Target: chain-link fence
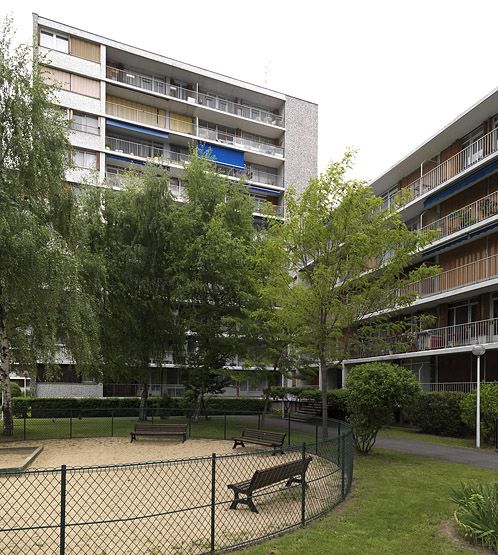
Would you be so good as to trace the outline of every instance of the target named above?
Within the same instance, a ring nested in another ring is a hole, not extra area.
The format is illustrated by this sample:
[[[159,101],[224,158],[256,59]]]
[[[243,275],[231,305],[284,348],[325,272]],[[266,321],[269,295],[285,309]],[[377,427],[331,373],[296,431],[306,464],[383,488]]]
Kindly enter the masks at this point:
[[[279,420],[280,430],[290,429],[296,438],[318,436],[318,440],[284,446],[282,454],[274,455],[272,450],[253,450],[242,453],[157,462],[118,465],[31,470],[18,473],[0,473],[0,553],[7,555],[46,555],[50,554],[107,555],[141,554],[154,555],[193,555],[226,550],[259,541],[305,523],[323,514],[342,501],[350,489],[353,467],[353,446],[351,429],[343,423],[330,422],[329,439],[320,439],[321,429],[318,423],[305,424]],[[231,432],[261,419],[261,415],[217,415],[216,428],[219,437],[230,437]],[[249,498],[259,512],[253,512],[247,504],[233,505],[237,488],[243,501]],[[191,438],[196,429],[191,423]]]

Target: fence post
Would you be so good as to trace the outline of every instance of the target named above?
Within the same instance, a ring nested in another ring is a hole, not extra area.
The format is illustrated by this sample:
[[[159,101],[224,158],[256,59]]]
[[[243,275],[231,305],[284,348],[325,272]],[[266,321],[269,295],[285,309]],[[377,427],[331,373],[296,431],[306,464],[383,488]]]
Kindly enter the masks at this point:
[[[258,413],[258,430],[262,429],[261,428],[261,415],[262,414]]]
[[[23,416],[23,439],[26,440],[26,413],[24,413]]]
[[[318,421],[316,421],[315,424],[315,454],[319,453],[318,452]]]
[[[287,432],[288,438],[288,446],[292,445],[291,444],[291,426],[290,413],[290,409],[288,412],[288,428]]]
[[[498,419],[496,419],[495,426],[495,451],[497,451],[498,453]]]
[[[70,439],[72,438],[72,434],[73,416],[73,411],[74,410],[70,409],[70,420],[69,433]]]
[[[212,469],[211,492],[211,517],[210,540],[210,544],[211,552],[214,553],[215,549],[215,520],[216,498],[216,455],[214,452],[212,455]]]
[[[66,509],[66,465],[61,465],[61,483],[60,506],[60,555],[65,555],[65,531]]]
[[[188,435],[190,439],[191,436],[191,419],[189,416],[188,421]]]
[[[340,433],[340,423],[339,426],[338,430],[339,430],[337,438],[337,465],[340,466],[341,458],[341,450],[342,452],[341,446],[342,448],[341,441],[341,437],[342,437]]]
[[[302,447],[302,458],[301,481],[301,526],[304,526],[306,521],[306,481],[305,477],[306,471],[306,444],[307,443],[303,442]]]
[[[345,440],[345,435],[344,435],[339,438],[339,443],[341,444],[342,442],[341,451],[341,492],[342,500],[346,499],[345,498],[345,444],[344,446]]]
[[[114,408],[111,412],[111,437],[114,437]]]
[[[224,440],[228,439],[227,438],[227,416],[225,412],[224,417]]]

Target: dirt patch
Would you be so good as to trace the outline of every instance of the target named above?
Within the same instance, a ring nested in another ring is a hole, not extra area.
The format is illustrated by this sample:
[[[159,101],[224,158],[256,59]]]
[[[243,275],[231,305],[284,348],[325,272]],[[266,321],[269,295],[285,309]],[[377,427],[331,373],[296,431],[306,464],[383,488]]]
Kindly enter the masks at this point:
[[[443,521],[438,529],[440,533],[458,548],[464,549],[472,553],[483,554],[489,554],[494,552],[482,546],[479,546],[471,543],[461,536],[452,517]]]

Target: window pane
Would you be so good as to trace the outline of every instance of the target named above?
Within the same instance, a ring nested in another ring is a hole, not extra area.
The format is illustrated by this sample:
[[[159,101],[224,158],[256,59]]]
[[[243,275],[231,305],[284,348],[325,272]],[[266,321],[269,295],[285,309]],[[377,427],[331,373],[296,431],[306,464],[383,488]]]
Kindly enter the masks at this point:
[[[40,31],[40,45],[48,48],[52,48],[53,46],[53,34],[46,31]]]
[[[85,167],[89,169],[96,169],[96,155],[97,154],[88,152],[84,154],[86,154],[85,161]]]
[[[74,151],[73,158],[74,164],[79,167],[84,167],[84,153],[81,151],[76,151],[78,150]]]
[[[55,45],[55,49],[62,52],[67,53],[69,52],[69,42],[68,38],[57,35],[56,34]]]

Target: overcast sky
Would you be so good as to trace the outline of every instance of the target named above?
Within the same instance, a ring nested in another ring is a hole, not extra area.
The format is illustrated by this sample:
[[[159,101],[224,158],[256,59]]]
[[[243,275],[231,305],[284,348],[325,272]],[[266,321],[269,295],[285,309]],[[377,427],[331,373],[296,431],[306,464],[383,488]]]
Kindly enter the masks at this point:
[[[87,0],[80,3],[52,0],[3,0],[0,11],[14,15],[19,39],[31,39],[31,12],[120,41],[318,103],[319,107],[319,171],[331,161],[339,158],[347,146],[358,149],[355,177],[368,180],[374,178],[455,117],[498,85],[497,1],[395,0],[356,0],[334,1],[251,0],[246,2],[227,0],[169,0],[158,2]]]

